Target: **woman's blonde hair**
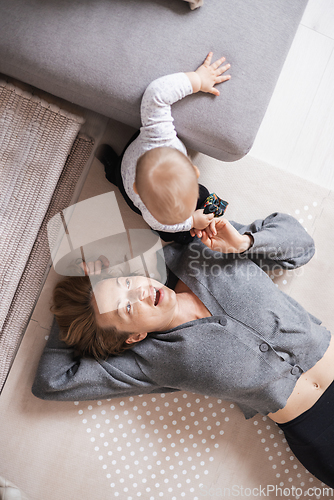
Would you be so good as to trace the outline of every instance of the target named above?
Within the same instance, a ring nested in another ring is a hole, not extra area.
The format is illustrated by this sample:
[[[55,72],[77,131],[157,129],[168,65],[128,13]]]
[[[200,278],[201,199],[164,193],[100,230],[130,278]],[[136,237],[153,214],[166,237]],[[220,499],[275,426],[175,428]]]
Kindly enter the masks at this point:
[[[125,343],[131,334],[130,332],[120,332],[115,327],[102,328],[97,324],[95,311],[93,305],[94,296],[93,289],[89,276],[72,276],[64,279],[55,286],[53,293],[53,304],[50,310],[55,316],[60,329],[60,338],[68,345],[75,348],[81,356],[92,356],[97,359],[105,359],[110,355],[118,355],[126,349],[131,348],[132,344]]]

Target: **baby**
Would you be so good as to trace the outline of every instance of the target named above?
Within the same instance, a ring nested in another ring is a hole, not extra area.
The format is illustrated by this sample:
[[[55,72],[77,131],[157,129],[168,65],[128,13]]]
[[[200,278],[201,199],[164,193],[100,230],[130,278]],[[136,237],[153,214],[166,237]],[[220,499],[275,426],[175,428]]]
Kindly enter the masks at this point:
[[[214,213],[204,213],[202,207],[210,193],[205,187],[198,184],[199,170],[188,158],[186,148],[177,136],[173,123],[171,112],[171,105],[186,96],[200,91],[210,93],[218,96],[219,92],[215,85],[230,79],[230,75],[223,74],[229,69],[230,64],[223,65],[224,57],[211,64],[212,53],[210,52],[201,66],[195,72],[171,74],[154,80],[147,88],[141,101],[141,116],[142,126],[139,133],[127,147],[116,165],[110,161],[101,159],[105,166],[107,179],[116,184],[132,209],[141,214],[150,227],[158,232],[165,241],[172,240],[187,244],[195,234],[201,237],[201,231],[208,227],[214,216]],[[111,170],[120,169],[119,175]],[[115,154],[111,149],[110,159]]]

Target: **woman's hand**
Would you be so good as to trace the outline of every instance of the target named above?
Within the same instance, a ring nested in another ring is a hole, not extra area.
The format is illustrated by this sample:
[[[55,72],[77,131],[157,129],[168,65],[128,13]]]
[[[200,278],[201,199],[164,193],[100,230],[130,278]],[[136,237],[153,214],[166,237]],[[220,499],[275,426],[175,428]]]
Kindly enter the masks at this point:
[[[203,64],[194,72],[186,73],[192,85],[194,93],[200,91],[213,94],[219,97],[220,93],[214,86],[219,83],[221,83],[230,79],[232,75],[224,75],[225,72],[230,68],[230,64],[228,64],[221,66],[225,60],[225,57],[223,57],[211,64],[213,54],[211,51],[207,56]]]
[[[96,275],[101,274],[102,269],[108,268],[110,263],[108,259],[104,256],[100,255],[98,259],[96,261],[82,262],[79,266],[84,272],[85,276],[92,275]]]
[[[201,239],[204,244],[214,251],[218,251],[224,253],[241,253],[249,249],[253,243],[253,238],[249,235],[242,235],[232,226],[228,220],[222,217],[218,219],[214,219],[210,225],[206,230],[202,231],[202,235]]]

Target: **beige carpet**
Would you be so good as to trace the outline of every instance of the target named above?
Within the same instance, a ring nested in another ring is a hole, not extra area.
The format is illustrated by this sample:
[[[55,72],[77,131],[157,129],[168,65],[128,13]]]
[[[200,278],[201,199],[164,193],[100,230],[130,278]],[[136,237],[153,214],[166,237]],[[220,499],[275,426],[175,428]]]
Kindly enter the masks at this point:
[[[0,277],[0,391],[3,384],[20,339],[39,293],[50,256],[46,236],[46,224],[48,219],[61,208],[69,203],[78,178],[91,151],[91,145],[88,140],[82,138],[77,141],[69,157],[73,143],[83,121],[82,117],[68,112],[6,82],[0,81]],[[64,184],[58,181],[68,157],[67,172],[71,169],[71,174],[64,172],[63,177]],[[53,205],[47,211],[58,182],[57,194],[53,198]]]
[[[11,303],[1,331],[0,340],[0,392],[4,383],[20,341],[27,326],[28,321],[40,292],[46,272],[51,265],[51,260],[48,242],[47,225],[50,219],[61,210],[69,205],[76,185],[93,148],[93,143],[89,138],[78,136],[75,141],[66,162],[39,230]]]
[[[6,318],[38,233],[60,175],[75,138],[83,121],[82,117],[71,114],[2,80],[0,86],[0,290],[0,389],[17,344],[18,338],[17,334],[4,328]],[[32,294],[28,286],[26,293]]]
[[[310,475],[293,456],[279,428],[271,420],[258,415],[247,422],[237,407],[221,400],[184,392],[142,396],[104,401],[84,402],[44,402],[33,397],[30,391],[37,364],[53,318],[48,310],[51,290],[58,277],[52,269],[37,305],[0,399],[0,473],[24,491],[31,500],[110,500],[115,498],[122,500],[183,500],[199,500],[203,498],[259,498],[262,490],[270,498],[296,498],[297,487],[303,498],[317,498],[318,489],[307,495],[308,488],[321,488],[321,483]],[[247,157],[234,164],[226,164],[195,154],[194,159],[201,172],[201,181],[229,201],[227,217],[244,223],[278,210],[288,212],[297,217],[316,241],[317,254],[305,268],[271,277],[279,287],[299,300],[308,310],[322,319],[328,328],[334,330],[334,320],[332,314],[334,267],[327,250],[333,247],[334,193],[316,186]],[[101,164],[95,159],[81,195],[82,200],[114,189],[104,178]],[[131,212],[116,191],[125,227],[146,227],[141,218]]]

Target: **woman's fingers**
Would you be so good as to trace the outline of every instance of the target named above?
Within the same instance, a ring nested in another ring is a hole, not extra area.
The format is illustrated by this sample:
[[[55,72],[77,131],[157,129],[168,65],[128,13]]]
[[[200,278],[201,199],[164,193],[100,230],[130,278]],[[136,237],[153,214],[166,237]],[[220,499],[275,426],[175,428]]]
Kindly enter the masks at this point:
[[[110,263],[108,259],[103,255],[100,255],[98,258],[98,260],[100,260],[102,264],[102,267],[105,268],[109,267]]]
[[[98,275],[96,274],[101,274],[102,266],[102,261],[100,260],[98,260],[93,263],[94,269],[92,274]]]
[[[207,246],[211,247],[211,241],[206,232],[204,231],[203,231],[201,239],[202,243],[206,245]]]
[[[99,265],[94,262],[94,261],[91,261],[83,263],[84,264],[84,268],[85,274],[91,275],[95,274],[99,274],[97,273],[95,273],[95,267],[99,268],[100,272],[101,270],[101,262],[99,261],[95,261],[100,263],[99,264]]]
[[[217,234],[216,227],[217,219],[213,219],[210,223],[208,227],[209,232],[211,237]]]
[[[95,266],[93,261],[89,261],[91,262],[82,262],[82,264],[80,264],[80,266],[83,270],[86,276],[90,275],[95,274]]]
[[[108,268],[110,263],[108,259],[105,256],[101,255],[100,256],[96,261],[82,262],[79,267],[81,267],[84,272],[86,276],[89,275],[96,275],[101,274],[102,269],[104,268]]]
[[[228,220],[223,217],[221,217],[217,222],[215,227],[218,234],[223,232],[225,228],[228,223]]]

